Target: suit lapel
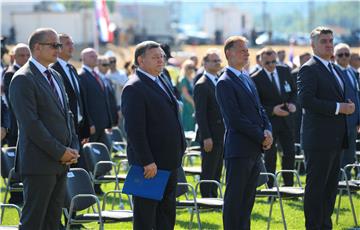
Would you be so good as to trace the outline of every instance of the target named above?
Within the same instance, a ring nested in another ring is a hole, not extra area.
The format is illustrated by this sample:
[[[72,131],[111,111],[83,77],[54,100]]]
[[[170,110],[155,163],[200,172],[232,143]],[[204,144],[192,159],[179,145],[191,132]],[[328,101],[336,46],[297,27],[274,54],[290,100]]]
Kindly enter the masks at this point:
[[[34,79],[40,83],[44,89],[50,96],[53,100],[59,109],[64,115],[64,109],[61,104],[61,103],[58,99],[53,91],[52,91],[48,82],[45,78],[43,74],[39,71],[35,65],[30,62],[30,68],[32,72],[33,74],[34,72]],[[61,88],[58,80],[57,82],[61,90]],[[55,78],[53,72],[52,73],[52,74],[55,80]],[[65,104],[64,98],[63,101]],[[62,97],[64,96],[62,95],[61,95]],[[63,95],[63,92],[62,93]]]
[[[227,73],[234,82],[242,87],[243,89],[252,101],[255,102],[256,105],[257,103],[255,99],[254,96],[245,85],[242,80],[238,77],[231,71],[227,69],[226,71]]]
[[[136,71],[137,76],[149,86],[153,89],[159,94],[160,94],[163,99],[168,101],[168,102],[172,103],[172,102],[168,95],[152,80],[139,71]],[[165,86],[166,88],[166,85]]]
[[[336,92],[338,92],[339,95],[342,99],[343,97],[343,92],[342,92],[335,76],[333,76],[326,66],[319,60],[315,57],[313,57],[313,58],[318,66],[321,70],[323,74],[320,75],[325,75],[325,77],[329,79],[333,86]]]

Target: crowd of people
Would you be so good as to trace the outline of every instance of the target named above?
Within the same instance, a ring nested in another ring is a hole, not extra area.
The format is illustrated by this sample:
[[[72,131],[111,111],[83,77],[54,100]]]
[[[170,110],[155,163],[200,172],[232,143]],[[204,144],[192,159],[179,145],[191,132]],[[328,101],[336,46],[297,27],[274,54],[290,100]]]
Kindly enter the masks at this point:
[[[15,169],[21,176],[24,184],[24,193],[12,192],[9,203],[23,204],[20,229],[52,229],[59,225],[65,192],[66,176],[69,167],[88,168],[82,157],[82,146],[89,142],[101,142],[111,149],[112,144],[108,134],[113,127],[119,127],[127,143],[127,157],[130,165],[141,165],[144,169],[144,178],[155,177],[158,169],[171,171],[162,200],[158,201],[135,196],[133,229],[174,229],[176,217],[176,187],[178,173],[187,144],[184,131],[196,131],[196,141],[201,147],[201,180],[220,180],[222,168],[226,167],[226,186],[223,210],[223,229],[250,229],[251,212],[254,204],[257,182],[264,158],[266,170],[275,174],[278,151],[282,152],[281,169],[294,169],[295,153],[295,143],[300,143],[306,159],[306,183],[304,204],[305,224],[307,229],[332,229],[331,217],[334,207],[340,168],[355,161],[356,140],[360,126],[359,78],[360,58],[358,53],[353,53],[347,44],[341,43],[334,47],[333,32],[326,27],[317,27],[310,33],[313,55],[306,52],[299,55],[299,66],[285,63],[285,51],[264,47],[256,55],[256,65],[249,69],[249,53],[246,37],[232,36],[225,41],[223,50],[227,65],[222,65],[220,50],[213,48],[207,50],[198,67],[198,57],[192,56],[181,63],[181,67],[174,66],[174,61],[169,46],[152,41],[141,42],[135,48],[133,63],[127,62],[124,70],[119,70],[115,54],[102,55],[90,47],[80,51],[82,66],[78,70],[70,63],[74,53],[74,42],[69,34],[58,33],[50,28],[39,28],[30,35],[28,44],[20,43],[14,46],[11,57],[11,63],[2,74],[1,121],[1,137],[2,145],[17,147]],[[202,184],[199,191],[203,197],[218,197],[217,187],[210,184]],[[283,180],[286,186],[293,186],[293,175],[284,173]],[[97,195],[104,194],[99,184],[93,187]],[[271,178],[266,183],[271,188],[275,184]]]

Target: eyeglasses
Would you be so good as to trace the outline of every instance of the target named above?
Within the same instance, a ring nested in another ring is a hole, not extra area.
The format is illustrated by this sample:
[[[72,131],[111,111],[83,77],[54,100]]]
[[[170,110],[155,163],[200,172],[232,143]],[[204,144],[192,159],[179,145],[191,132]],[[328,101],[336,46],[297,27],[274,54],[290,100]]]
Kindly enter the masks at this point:
[[[111,60],[109,61],[111,65],[112,64],[116,63],[116,60]]]
[[[104,67],[108,67],[109,65],[109,63],[102,63],[101,65]]]
[[[41,45],[47,45],[51,47],[53,49],[61,49],[63,45],[64,44],[58,43],[38,43]]]
[[[221,63],[221,60],[220,59],[216,59],[214,60],[208,60],[208,62],[219,63]]]
[[[350,53],[344,52],[346,53],[340,53],[336,55],[340,58],[342,58],[343,56],[347,57],[350,57]]]
[[[276,64],[276,60],[272,60],[274,61],[268,61],[263,64],[267,65]]]

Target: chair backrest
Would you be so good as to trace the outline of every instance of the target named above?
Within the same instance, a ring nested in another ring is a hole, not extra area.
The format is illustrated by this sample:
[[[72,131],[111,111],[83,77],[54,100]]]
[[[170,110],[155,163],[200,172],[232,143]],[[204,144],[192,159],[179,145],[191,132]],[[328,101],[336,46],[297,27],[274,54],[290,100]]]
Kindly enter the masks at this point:
[[[120,129],[117,127],[113,127],[112,130],[111,140],[116,142],[120,142],[124,141],[123,139],[123,135],[121,133]]]
[[[81,168],[71,168],[67,175],[66,190],[65,207],[68,208],[70,207],[70,204],[73,197],[80,194],[88,194],[95,195],[95,192],[91,182],[89,174],[83,169]],[[74,211],[78,211],[83,210],[91,206],[96,202],[94,199],[85,197],[84,199],[83,197],[75,200],[74,207]]]
[[[89,171],[93,173],[94,173],[95,165],[100,161],[111,161],[108,149],[107,148],[103,143],[93,142],[88,142],[90,143],[86,143],[83,147],[83,154],[82,154],[85,159],[86,164]],[[111,171],[112,168],[111,165],[99,165],[97,171],[97,175],[94,176],[99,176],[104,175]]]
[[[15,162],[16,151],[16,147],[3,147],[1,151],[1,175],[2,177],[7,179],[9,175],[10,170],[13,168],[14,168]]]

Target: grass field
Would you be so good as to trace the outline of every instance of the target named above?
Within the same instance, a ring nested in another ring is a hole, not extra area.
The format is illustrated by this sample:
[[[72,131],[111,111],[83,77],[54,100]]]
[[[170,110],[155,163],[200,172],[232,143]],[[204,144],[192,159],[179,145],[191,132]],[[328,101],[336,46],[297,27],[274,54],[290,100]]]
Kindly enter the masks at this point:
[[[304,229],[304,225],[303,202],[300,200],[283,200],[285,215],[288,229],[292,230],[299,229]],[[270,205],[267,201],[267,198],[257,198],[253,210],[251,219],[252,229],[266,229],[267,225],[267,219]],[[350,207],[348,196],[343,196],[340,211],[339,224],[335,224],[335,214],[337,210],[336,208],[333,217],[334,229],[350,229],[354,228],[354,223]],[[200,214],[203,229],[223,229],[222,224],[222,215],[221,211],[205,211]],[[189,226],[190,214],[187,209],[179,209],[177,212],[175,229],[188,229]],[[271,224],[270,229],[283,229],[283,225],[278,200],[274,204]],[[19,222],[16,212],[13,210],[9,210],[5,212],[3,224],[10,225],[15,225]],[[106,224],[104,228],[110,230],[115,229],[132,229],[132,223],[120,223],[118,224]],[[353,196],[354,204],[359,222],[360,216],[360,195],[359,193]],[[104,191],[108,191],[114,189],[114,184],[101,185]],[[0,200],[3,201],[5,186],[2,179],[0,187],[1,189]],[[97,229],[98,225],[94,223],[84,225],[88,229]],[[194,177],[188,175],[187,180],[195,186]],[[193,229],[197,229],[197,224],[195,216],[192,224]],[[111,209],[111,204],[109,200],[106,208]],[[304,185],[305,176],[301,176],[301,180]],[[125,208],[129,207],[128,203],[126,203]]]

